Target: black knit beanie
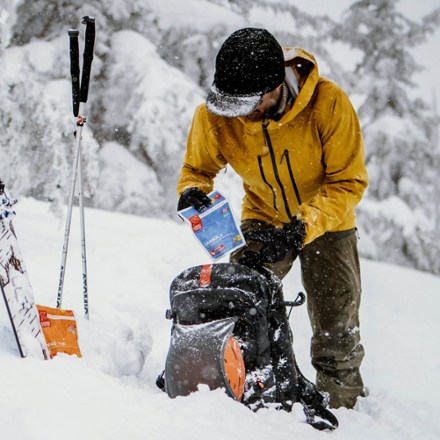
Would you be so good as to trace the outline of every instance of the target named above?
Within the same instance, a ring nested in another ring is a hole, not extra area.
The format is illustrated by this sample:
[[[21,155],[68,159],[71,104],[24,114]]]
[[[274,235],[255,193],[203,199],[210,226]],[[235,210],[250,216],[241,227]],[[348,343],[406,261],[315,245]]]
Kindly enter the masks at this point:
[[[260,102],[264,94],[273,90],[283,82],[285,74],[283,50],[273,35],[264,29],[252,28],[243,28],[230,35],[223,44],[216,57],[216,69],[213,84],[207,98],[207,107],[210,112],[223,116],[231,117],[242,116],[252,113]]]

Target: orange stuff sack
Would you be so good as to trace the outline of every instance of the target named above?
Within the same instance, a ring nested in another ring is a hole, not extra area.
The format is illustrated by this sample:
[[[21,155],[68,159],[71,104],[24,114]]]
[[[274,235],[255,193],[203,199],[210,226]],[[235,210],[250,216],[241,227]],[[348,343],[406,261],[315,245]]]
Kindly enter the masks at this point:
[[[227,379],[238,401],[241,402],[245,387],[246,373],[244,361],[241,351],[240,346],[235,337],[230,336],[225,348],[224,357],[224,368]]]
[[[78,343],[78,338],[76,320],[73,311],[37,305],[41,327],[46,340],[51,359],[58,353],[65,353],[71,355],[82,357]]]

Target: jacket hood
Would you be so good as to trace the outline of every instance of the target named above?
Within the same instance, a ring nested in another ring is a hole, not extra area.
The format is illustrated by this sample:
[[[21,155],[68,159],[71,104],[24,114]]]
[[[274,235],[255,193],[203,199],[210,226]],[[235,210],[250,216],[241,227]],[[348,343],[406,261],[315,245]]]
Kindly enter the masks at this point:
[[[285,63],[288,64],[296,58],[299,60],[303,59],[310,63],[311,63],[317,67],[317,63],[315,57],[309,52],[301,48],[290,48],[286,47],[284,48],[283,48]]]
[[[300,48],[283,48],[284,52],[286,71],[286,81],[291,88],[293,85],[288,83],[296,80],[299,91],[291,111],[287,112],[285,116],[287,120],[291,120],[307,106],[311,99],[319,82],[319,74],[317,62],[314,56],[310,53]],[[289,69],[294,72],[294,76],[289,73]]]
[[[319,80],[319,74],[317,62],[314,56],[305,50],[300,48],[283,48],[285,62],[286,74],[285,80],[291,90],[293,87],[296,91],[295,96],[297,93],[293,107],[287,112],[283,116],[276,124],[270,124],[268,128],[279,126],[289,122],[299,114],[309,103],[314,93]],[[246,126],[246,131],[251,132],[256,132],[261,130],[261,122],[252,122],[243,117],[238,117]]]

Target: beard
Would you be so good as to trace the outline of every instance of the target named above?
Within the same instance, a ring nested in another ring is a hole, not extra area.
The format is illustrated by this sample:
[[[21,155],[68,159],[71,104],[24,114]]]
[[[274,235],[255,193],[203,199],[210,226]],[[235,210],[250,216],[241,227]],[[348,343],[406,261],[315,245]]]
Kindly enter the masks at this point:
[[[268,118],[271,119],[279,119],[280,115],[277,114],[280,102],[282,98],[282,92],[279,95],[273,98],[269,99],[266,103],[264,108],[257,109],[253,112],[245,117],[252,121],[261,121]]]

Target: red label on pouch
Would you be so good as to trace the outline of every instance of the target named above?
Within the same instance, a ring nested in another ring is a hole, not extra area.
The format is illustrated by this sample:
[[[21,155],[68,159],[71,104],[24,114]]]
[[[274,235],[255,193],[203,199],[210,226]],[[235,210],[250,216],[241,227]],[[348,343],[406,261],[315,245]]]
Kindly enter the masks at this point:
[[[215,254],[219,253],[224,250],[225,247],[222,243],[221,245],[211,251],[210,252],[211,255],[217,255]]]
[[[200,287],[206,287],[210,285],[211,283],[211,274],[213,265],[211,264],[209,265],[203,265],[200,272]]]
[[[203,227],[201,218],[197,215],[195,215],[191,217],[190,216],[189,221],[190,221],[192,226],[193,232],[195,232],[199,231]]]
[[[41,310],[39,310],[39,315],[40,323],[42,328],[49,327],[51,326],[51,322],[47,315],[47,311]]]

